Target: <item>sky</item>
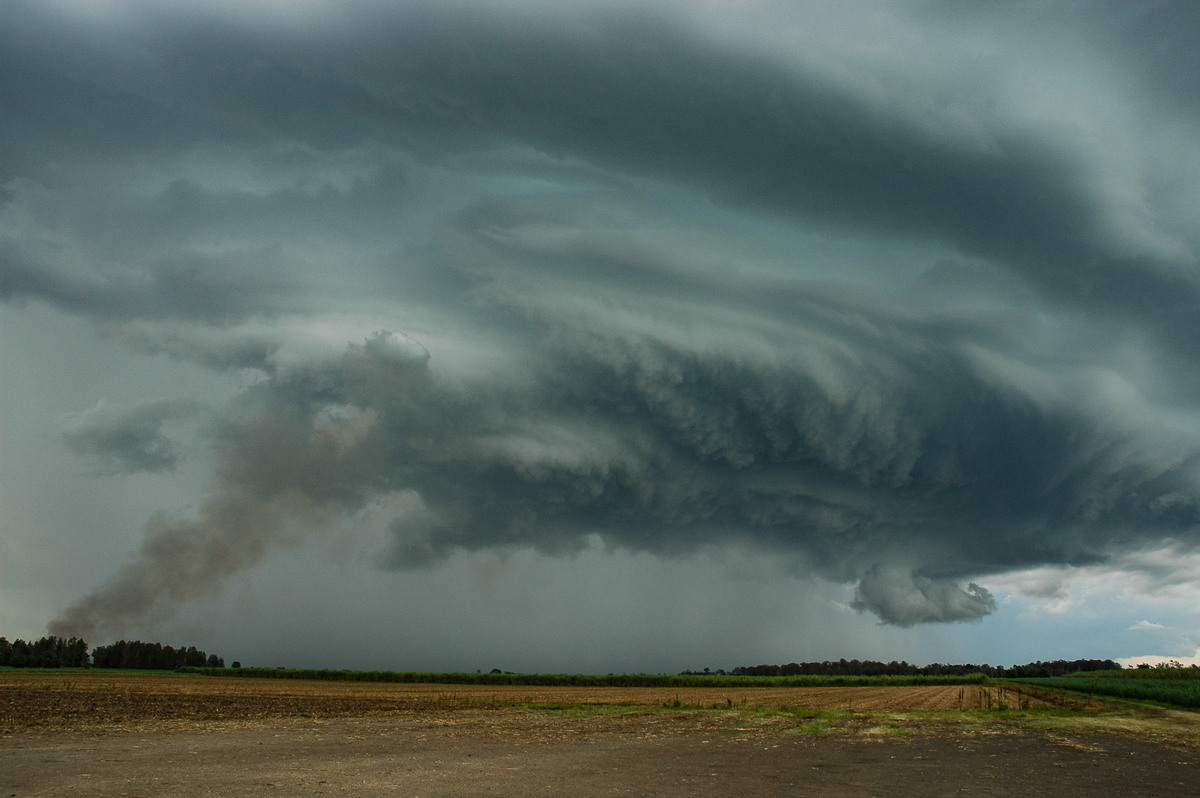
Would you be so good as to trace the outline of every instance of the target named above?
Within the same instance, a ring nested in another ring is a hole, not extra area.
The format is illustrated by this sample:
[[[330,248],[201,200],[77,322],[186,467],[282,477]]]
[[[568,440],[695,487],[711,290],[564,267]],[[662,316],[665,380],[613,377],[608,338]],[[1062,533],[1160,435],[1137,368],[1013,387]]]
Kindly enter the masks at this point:
[[[935,0],[545,2],[6,0],[0,22],[0,635],[185,643],[248,665],[426,670],[653,672],[846,658],[1011,665],[1037,659],[1200,660],[1200,127],[1200,7],[1190,2],[939,2]]]

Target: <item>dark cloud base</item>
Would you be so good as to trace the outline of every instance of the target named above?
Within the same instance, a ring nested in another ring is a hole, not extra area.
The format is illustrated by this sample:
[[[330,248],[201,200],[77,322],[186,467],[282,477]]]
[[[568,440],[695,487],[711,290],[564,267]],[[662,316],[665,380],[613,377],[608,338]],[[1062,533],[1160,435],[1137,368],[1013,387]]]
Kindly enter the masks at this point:
[[[927,5],[880,5],[922,48],[865,55],[831,10],[800,9],[803,49],[775,47],[760,23],[727,11],[717,33],[706,16],[662,4],[633,8],[376,4],[277,26],[262,9],[241,17],[161,6],[92,21],[18,0],[0,30],[0,95],[9,121],[1,131],[0,301],[41,302],[96,320],[116,342],[247,377],[244,390],[221,409],[170,399],[80,415],[63,441],[110,473],[171,472],[184,455],[168,427],[204,416],[200,433],[219,457],[214,492],[189,519],[155,516],[138,556],[51,627],[61,634],[125,627],[205,594],[300,536],[399,495],[417,497],[387,527],[384,568],[419,568],[461,551],[522,547],[559,555],[598,536],[612,546],[667,555],[709,547],[750,546],[857,589],[854,606],[897,626],[977,619],[997,609],[985,577],[1039,565],[1094,564],[1166,541],[1197,545],[1196,331],[1200,329],[1196,221],[1184,212],[1200,181],[1174,165],[1196,154],[1195,115],[1163,98],[1191,96],[1197,81],[1183,69],[1153,93],[1134,92],[1170,56],[1148,45],[1164,19],[1196,25],[1182,4],[1163,4],[1121,27],[1102,3],[1076,19],[1051,10],[982,8],[926,17]],[[1087,69],[1099,56],[1085,47],[1044,45],[1042,27],[1071,42],[1124,40],[1120,81]],[[831,44],[803,37],[826,25]]]

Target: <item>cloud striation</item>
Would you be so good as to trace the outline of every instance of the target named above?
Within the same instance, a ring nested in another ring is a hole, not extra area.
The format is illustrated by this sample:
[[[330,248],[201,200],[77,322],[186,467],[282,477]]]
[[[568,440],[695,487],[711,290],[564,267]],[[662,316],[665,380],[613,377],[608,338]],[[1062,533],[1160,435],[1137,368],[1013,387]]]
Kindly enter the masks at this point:
[[[298,539],[373,507],[394,506],[378,561],[386,569],[421,568],[461,551],[522,547],[566,555],[600,538],[608,546],[669,556],[733,546],[769,551],[803,572],[857,586],[853,607],[896,625],[975,620],[997,609],[985,577],[1042,565],[1093,564],[1171,541],[1189,550],[1198,544],[1200,409],[1195,400],[1200,313],[1195,206],[1200,120],[1176,100],[1195,88],[1187,74],[1142,93],[1164,56],[1151,40],[1164,15],[1196,27],[1186,4],[1162,4],[1122,27],[1103,3],[1072,14],[1039,6],[937,12],[938,3],[878,3],[866,22],[818,4],[747,12],[663,3],[617,8],[600,4],[357,5],[352,13],[317,4],[285,26],[266,7],[239,15],[147,4],[145,14],[73,19],[18,0],[5,27],[0,90],[14,122],[1,133],[0,299],[86,315],[123,346],[246,376],[243,387],[204,427],[218,462],[212,494],[191,516],[155,515],[140,550],[117,574],[67,609],[51,631],[89,635],[164,615]],[[123,471],[170,471],[178,456],[161,425],[200,411],[188,403],[152,402],[123,413],[89,411],[65,437],[69,446]],[[879,25],[915,46],[869,48]],[[49,42],[73,42],[64,57],[46,58]]]

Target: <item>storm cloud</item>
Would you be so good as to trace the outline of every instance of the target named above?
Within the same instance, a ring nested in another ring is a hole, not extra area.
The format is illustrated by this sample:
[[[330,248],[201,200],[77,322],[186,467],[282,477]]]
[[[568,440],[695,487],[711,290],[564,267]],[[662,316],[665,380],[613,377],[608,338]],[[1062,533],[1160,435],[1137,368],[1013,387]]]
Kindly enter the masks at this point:
[[[80,314],[129,351],[189,362],[242,380],[240,390],[207,416],[201,434],[216,458],[210,493],[188,516],[156,514],[129,563],[51,625],[56,634],[119,628],[165,614],[300,539],[373,508],[390,508],[376,562],[385,569],[423,568],[460,552],[525,548],[563,556],[599,540],[609,547],[664,556],[741,547],[769,553],[796,571],[855,586],[854,608],[896,625],[975,620],[997,610],[987,577],[1046,565],[1093,565],[1166,545],[1197,546],[1200,286],[1197,276],[1198,134],[1194,71],[1157,71],[1192,40],[1154,32],[1198,27],[1189,4],[979,7],[889,1],[845,11],[819,4],[752,4],[742,11],[709,4],[412,4],[308,5],[285,25],[268,7],[198,13],[152,2],[89,18],[64,6],[14,2],[2,35],[4,107],[0,299]],[[120,471],[170,472],[178,456],[161,425],[199,411],[183,397],[120,412],[89,410],[66,435],[67,445]]]
[[[102,406],[89,410],[73,421],[63,435],[66,446],[77,453],[95,456],[105,464],[105,468],[128,473],[143,471],[156,472],[173,471],[180,457],[178,444],[162,431],[165,423],[194,417],[203,408],[189,400],[175,400],[151,401],[125,411]]]

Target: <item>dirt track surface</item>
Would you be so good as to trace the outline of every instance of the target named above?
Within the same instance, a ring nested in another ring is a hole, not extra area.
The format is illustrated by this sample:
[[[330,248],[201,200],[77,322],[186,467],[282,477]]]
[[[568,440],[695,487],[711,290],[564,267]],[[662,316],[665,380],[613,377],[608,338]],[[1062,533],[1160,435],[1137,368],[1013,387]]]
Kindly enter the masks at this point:
[[[40,724],[5,721],[0,740],[0,796],[339,796],[362,795],[449,796],[503,795],[976,796],[1195,796],[1200,790],[1200,748],[1168,738],[957,720],[958,712],[936,718],[865,709],[866,691],[854,700],[854,712],[838,705],[832,729],[819,734],[802,733],[818,714],[753,711],[725,705],[725,699],[690,701],[686,691],[666,691],[665,701],[719,706],[714,710],[579,708],[574,696],[555,688],[501,688],[505,700],[444,685],[394,693],[389,686],[131,677],[113,681],[12,679],[0,675],[0,719],[23,703],[28,713],[92,704],[118,717],[105,721],[79,717]],[[656,704],[657,691],[634,691],[635,701],[620,692],[585,690],[592,699],[613,704]],[[786,706],[816,703],[818,694],[801,696],[791,689]],[[226,720],[200,717],[205,706],[226,712]],[[878,688],[895,691],[886,698],[895,703],[907,688]],[[175,714],[161,710],[173,700],[184,708]],[[307,717],[279,716],[303,708]],[[562,710],[529,706],[535,703],[555,704]],[[839,703],[849,696],[823,699]]]
[[[0,791],[11,796],[474,796],[642,795],[647,796],[969,796],[1195,796],[1200,780],[1196,753],[1117,737],[1016,733],[954,735],[925,734],[897,737],[842,733],[801,737],[698,727],[695,717],[683,713],[646,719],[497,717],[413,720],[288,721],[269,726],[39,732],[7,735],[0,742]]]

